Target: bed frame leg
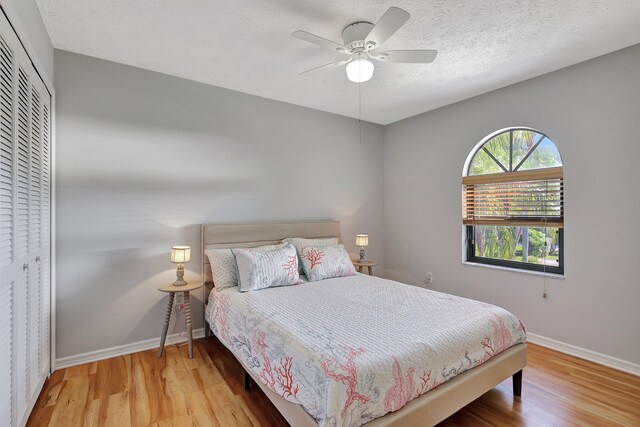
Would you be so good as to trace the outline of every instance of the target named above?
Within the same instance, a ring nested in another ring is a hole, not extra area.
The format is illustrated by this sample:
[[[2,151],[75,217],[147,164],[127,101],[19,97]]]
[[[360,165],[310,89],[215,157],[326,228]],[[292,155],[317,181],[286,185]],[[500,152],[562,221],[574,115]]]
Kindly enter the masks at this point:
[[[521,396],[522,384],[522,379],[523,371],[521,370],[512,375],[513,387],[513,395],[519,397]]]
[[[252,385],[252,380],[250,375],[245,371],[244,372],[244,387],[245,391],[249,391],[251,389]]]

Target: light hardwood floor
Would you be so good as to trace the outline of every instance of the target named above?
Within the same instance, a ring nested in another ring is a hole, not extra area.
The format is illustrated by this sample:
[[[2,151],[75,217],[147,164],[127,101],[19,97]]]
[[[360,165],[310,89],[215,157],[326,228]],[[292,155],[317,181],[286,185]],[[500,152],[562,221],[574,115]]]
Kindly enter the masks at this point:
[[[157,358],[155,349],[148,351],[56,371],[46,383],[28,423],[29,426],[224,426],[287,426],[286,422],[256,385],[248,392],[244,391],[242,367],[215,337],[195,341],[193,361],[187,358],[187,347],[168,346],[163,358]],[[522,398],[513,398],[510,379],[504,382],[443,422],[438,426],[589,426],[640,426],[640,378],[538,346],[529,344],[529,365],[524,372]]]

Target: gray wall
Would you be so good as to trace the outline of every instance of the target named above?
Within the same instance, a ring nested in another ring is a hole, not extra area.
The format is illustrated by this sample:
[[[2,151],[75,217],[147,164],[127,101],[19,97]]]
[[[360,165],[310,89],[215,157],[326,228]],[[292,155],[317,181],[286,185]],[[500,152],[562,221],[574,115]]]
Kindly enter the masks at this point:
[[[640,121],[638,117],[640,45],[387,126],[365,125],[363,146],[358,144],[358,127],[354,120],[56,50],[57,132],[57,353],[62,357],[158,337],[165,304],[155,287],[173,280],[174,268],[167,260],[170,245],[184,243],[198,248],[200,223],[319,219],[341,219],[349,250],[355,252],[350,236],[362,231],[371,234],[370,257],[384,261],[388,277],[420,285],[427,271],[434,272],[434,289],[491,302],[509,309],[524,320],[531,332],[630,361],[640,363],[640,256],[636,218],[640,208],[638,190],[640,155]],[[507,126],[530,126],[549,134],[558,145],[565,163],[566,207],[565,280],[461,264],[462,242],[460,182],[464,161],[475,144],[487,134]],[[186,275],[198,278],[199,255],[196,249]],[[200,328],[202,307],[198,304],[195,317]],[[546,281],[549,298],[541,298]]]
[[[175,280],[175,266],[169,262],[170,245],[189,244],[194,249],[191,262],[186,265],[188,279],[200,277],[199,224],[318,219],[340,219],[347,249],[354,253],[353,236],[358,232],[370,234],[370,257],[383,261],[383,127],[365,123],[362,146],[358,139],[358,124],[354,120],[79,55],[55,51],[57,106],[56,189],[57,193],[57,358],[159,337],[166,301],[156,287]],[[198,302],[195,310],[196,328],[202,326],[202,305]]]
[[[388,276],[415,284],[421,284],[428,270],[434,273],[434,289],[490,302],[504,307],[523,319],[531,332],[640,364],[640,234],[638,220],[640,209],[640,44],[630,48],[387,126],[384,147],[385,262]],[[493,131],[509,126],[529,126],[547,133],[559,147],[564,163],[566,215],[565,244],[565,280],[546,279],[549,298],[542,299],[544,281],[542,277],[462,264],[461,189],[462,168],[468,154],[478,141]]]
[[[18,34],[24,42],[27,37],[36,52],[28,52],[31,54],[35,54],[42,65],[43,69],[37,71],[45,73],[51,79],[53,79],[54,73],[54,51],[50,39],[43,22],[35,0],[0,0],[0,4],[4,6],[9,5],[14,10],[21,25],[28,34]],[[17,23],[13,22],[14,26]]]

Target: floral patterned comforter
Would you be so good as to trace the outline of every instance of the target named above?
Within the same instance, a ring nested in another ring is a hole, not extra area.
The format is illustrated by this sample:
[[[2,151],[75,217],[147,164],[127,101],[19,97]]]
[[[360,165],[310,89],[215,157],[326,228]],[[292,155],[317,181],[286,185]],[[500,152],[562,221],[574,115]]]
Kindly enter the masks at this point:
[[[527,339],[524,324],[507,311],[492,305],[370,276],[359,275],[305,283],[295,286],[240,293],[236,287],[212,291],[206,311],[207,319],[214,333],[224,345],[271,389],[288,400],[300,404],[322,426],[357,426],[401,408],[409,401],[465,371],[473,368],[506,349]]]

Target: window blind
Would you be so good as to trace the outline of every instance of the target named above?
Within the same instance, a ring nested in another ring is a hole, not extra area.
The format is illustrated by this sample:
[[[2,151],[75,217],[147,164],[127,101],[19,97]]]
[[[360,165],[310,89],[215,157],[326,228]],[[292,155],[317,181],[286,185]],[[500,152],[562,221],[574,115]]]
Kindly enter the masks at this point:
[[[537,226],[564,227],[563,172],[562,166],[550,168],[462,177],[463,191],[463,224],[468,225]]]

